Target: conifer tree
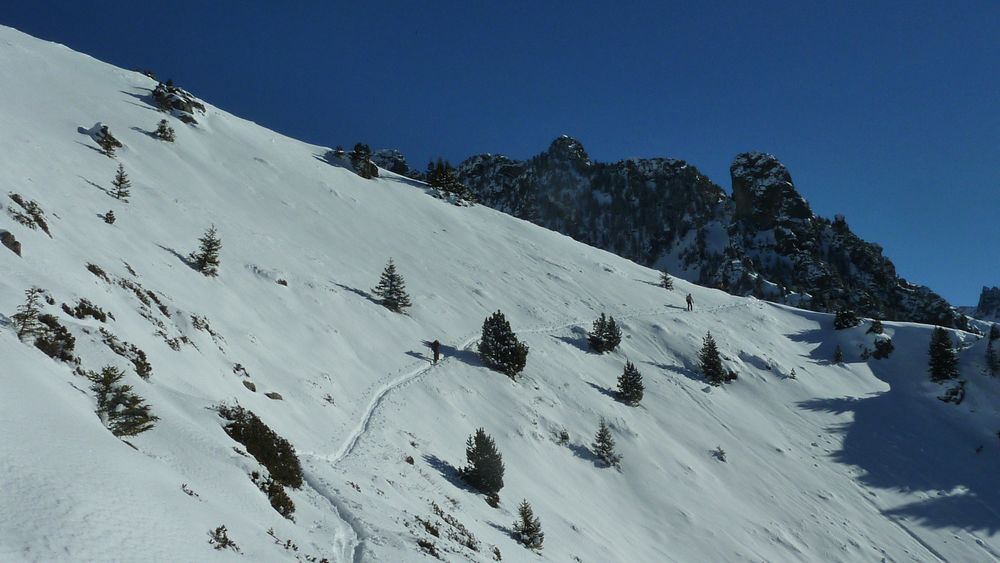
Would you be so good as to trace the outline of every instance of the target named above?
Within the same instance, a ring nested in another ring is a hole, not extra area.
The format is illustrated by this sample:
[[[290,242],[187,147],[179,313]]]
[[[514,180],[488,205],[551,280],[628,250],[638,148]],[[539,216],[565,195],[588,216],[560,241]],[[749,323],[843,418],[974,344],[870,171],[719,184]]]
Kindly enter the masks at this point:
[[[866,332],[866,334],[872,333],[875,334],[879,334],[879,335],[883,334],[884,330],[881,320],[875,319],[870,326]]]
[[[133,436],[151,429],[159,418],[151,414],[150,408],[141,397],[134,393],[131,386],[119,383],[124,376],[124,372],[118,368],[111,366],[105,366],[100,373],[90,372],[87,377],[94,383],[91,388],[97,396],[97,414],[105,425],[116,436]]]
[[[601,313],[600,317],[594,321],[592,329],[588,334],[588,340],[591,348],[599,353],[604,351],[604,334],[606,330],[607,322],[605,314]]]
[[[109,194],[113,197],[120,200],[127,201],[130,194],[131,183],[121,164],[119,164],[115,177],[112,182],[113,189]]]
[[[861,322],[854,311],[845,309],[841,309],[835,313],[834,328],[840,330],[850,328],[856,326]]]
[[[478,490],[488,495],[496,495],[503,487],[504,466],[501,455],[497,449],[493,438],[487,434],[483,428],[478,428],[476,432],[467,439],[467,465],[460,470],[460,474],[465,481]]]
[[[673,280],[671,276],[666,271],[662,271],[660,275],[660,286],[665,289],[670,290],[674,288],[673,284]]]
[[[701,370],[707,381],[712,385],[718,386],[727,380],[727,375],[723,367],[720,354],[715,341],[709,331],[703,341],[703,346],[699,356]]]
[[[480,357],[484,364],[493,369],[505,374],[514,379],[516,375],[524,369],[528,352],[528,346],[518,340],[502,312],[498,311],[484,321],[481,339],[478,346]]]
[[[458,177],[457,172],[448,161],[439,158],[436,163],[432,161],[428,163],[426,178],[428,185],[447,193],[455,195],[462,199],[471,200],[471,194],[466,186],[462,184]]]
[[[989,339],[986,350],[986,364],[987,370],[990,376],[995,377],[1000,373],[1000,361],[994,348],[994,339]]]
[[[113,212],[113,210],[109,210],[107,213],[102,216],[103,220],[108,224],[113,224],[116,220],[116,218]]]
[[[514,539],[529,549],[538,550],[542,550],[544,539],[544,532],[542,532],[540,521],[534,514],[530,505],[525,498],[518,507],[518,519],[514,522],[512,535]]]
[[[949,335],[945,329],[937,326],[932,334],[929,346],[929,369],[931,382],[940,382],[957,377],[958,373],[958,360]]]
[[[199,240],[200,247],[198,252],[192,254],[190,258],[195,269],[207,276],[213,277],[218,275],[218,269],[220,265],[220,260],[219,253],[221,249],[222,243],[217,233],[216,227],[213,224]]]
[[[23,340],[29,340],[33,342],[38,335],[44,332],[44,327],[39,319],[41,311],[41,304],[40,302],[43,292],[41,288],[33,286],[25,291],[25,303],[17,307],[17,311],[11,318],[18,337]]]
[[[833,357],[833,361],[835,364],[839,364],[843,363],[844,359],[843,352],[840,345],[838,344],[835,349]]]
[[[593,452],[596,456],[609,466],[618,466],[621,461],[621,456],[616,453],[614,439],[608,426],[603,418],[600,421],[599,428],[595,436],[595,440],[592,444]]]
[[[390,259],[381,276],[379,283],[372,291],[377,297],[381,298],[382,305],[394,312],[400,313],[411,304],[409,297],[405,290],[405,284],[401,275],[397,273],[396,268],[392,259]]]
[[[156,138],[168,142],[175,142],[175,132],[169,125],[166,119],[161,119],[154,134]]]
[[[613,351],[620,344],[622,336],[621,331],[614,319],[613,316],[610,315],[604,332],[604,347],[605,351]]]
[[[644,394],[644,387],[642,375],[632,363],[628,361],[625,366],[623,373],[618,377],[618,392],[620,400],[628,405],[635,406],[641,402]]]

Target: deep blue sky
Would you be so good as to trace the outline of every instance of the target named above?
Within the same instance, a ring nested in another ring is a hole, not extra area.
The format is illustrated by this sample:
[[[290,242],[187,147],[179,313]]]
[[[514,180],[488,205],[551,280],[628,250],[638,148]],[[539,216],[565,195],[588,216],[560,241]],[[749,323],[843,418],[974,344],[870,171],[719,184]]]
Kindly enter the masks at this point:
[[[290,1],[132,2],[6,1],[0,13],[0,22],[126,68],[147,67],[220,107],[288,135],[326,146],[364,141],[376,148],[399,147],[416,168],[439,155],[455,161],[478,152],[499,152],[515,158],[530,158],[563,132],[581,140],[593,159],[611,161],[634,156],[668,156],[687,160],[728,190],[730,160],[739,151],[762,150],[776,154],[789,168],[800,190],[820,215],[843,213],[858,235],[881,244],[903,277],[932,287],[957,304],[975,304],[981,284],[1000,284],[997,217],[1000,206],[1000,3],[995,0],[944,2],[712,2],[627,4],[620,2],[449,2],[407,3]]]

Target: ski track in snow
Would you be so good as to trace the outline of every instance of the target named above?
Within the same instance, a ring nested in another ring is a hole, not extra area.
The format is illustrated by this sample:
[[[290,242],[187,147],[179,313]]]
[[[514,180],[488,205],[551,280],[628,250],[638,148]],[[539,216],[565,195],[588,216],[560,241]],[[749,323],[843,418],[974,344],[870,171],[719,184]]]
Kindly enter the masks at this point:
[[[335,466],[353,453],[364,434],[368,432],[379,408],[391,393],[419,380],[433,368],[436,364],[427,364],[412,370],[382,386],[369,402],[359,422],[345,440],[342,445],[333,455],[324,456],[303,452],[303,454],[317,459],[327,461],[330,465]],[[364,561],[365,541],[368,536],[361,521],[355,517],[338,497],[329,491],[329,485],[306,473],[306,481],[317,493],[327,499],[338,515],[354,532],[355,539],[353,545],[341,551],[352,551],[352,562],[357,563]],[[519,330],[515,330],[515,334],[542,334],[560,331],[572,327],[584,325],[593,321],[586,319],[578,319],[559,324]],[[620,320],[657,316],[677,313],[673,311],[655,310],[651,311],[626,313],[618,316]],[[749,308],[754,302],[729,304],[691,312],[698,313],[713,313],[740,307]],[[462,338],[457,350],[468,351],[479,339],[479,334]],[[449,357],[443,357],[440,363],[448,361]]]
[[[413,370],[383,386],[375,395],[369,403],[358,424],[335,454],[325,458],[334,466],[352,453],[363,435],[370,427],[374,414],[391,392],[419,379],[433,368],[435,364],[428,364]],[[541,334],[559,331],[571,327],[584,325],[593,321],[579,319],[556,325],[547,325],[529,329],[515,330],[515,334]],[[658,311],[632,313],[617,316],[621,320],[627,320],[635,318],[664,315],[669,312],[656,310]],[[711,313],[738,307],[749,307],[750,303],[735,303],[694,312],[703,313]],[[467,351],[479,340],[478,336],[468,336],[462,340],[458,350]],[[442,363],[451,359],[446,357],[441,360]]]

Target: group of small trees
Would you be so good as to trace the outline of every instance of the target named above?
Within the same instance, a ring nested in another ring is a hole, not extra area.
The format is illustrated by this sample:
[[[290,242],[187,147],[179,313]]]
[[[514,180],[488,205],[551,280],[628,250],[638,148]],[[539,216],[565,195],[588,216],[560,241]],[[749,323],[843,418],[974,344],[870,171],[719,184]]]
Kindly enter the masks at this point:
[[[594,321],[592,329],[588,334],[588,340],[592,349],[599,353],[603,353],[612,351],[620,344],[622,336],[621,331],[613,317],[606,317],[604,313],[601,313],[600,317]]]
[[[499,492],[504,486],[503,478],[505,469],[502,457],[496,446],[494,439],[486,433],[483,428],[479,428],[466,441],[466,454],[467,464],[459,470],[459,474],[464,481],[477,490],[485,494],[490,505],[496,507],[499,503]],[[519,519],[514,523],[512,537],[529,549],[541,550],[543,545],[544,537],[539,519],[533,515],[533,511],[527,500],[523,500],[518,509]]]
[[[361,142],[357,143],[349,154],[349,159],[354,170],[361,178],[370,179],[378,176],[377,166],[371,161],[372,151],[368,145]]]
[[[432,187],[449,194],[453,194],[462,199],[468,200],[472,199],[471,192],[459,179],[456,171],[449,162],[439,158],[436,162],[432,161],[428,163],[426,174],[426,182]]]
[[[858,325],[861,321],[858,317],[855,312],[851,310],[842,309],[838,311],[837,310],[834,321],[834,328],[837,330],[847,329]]]

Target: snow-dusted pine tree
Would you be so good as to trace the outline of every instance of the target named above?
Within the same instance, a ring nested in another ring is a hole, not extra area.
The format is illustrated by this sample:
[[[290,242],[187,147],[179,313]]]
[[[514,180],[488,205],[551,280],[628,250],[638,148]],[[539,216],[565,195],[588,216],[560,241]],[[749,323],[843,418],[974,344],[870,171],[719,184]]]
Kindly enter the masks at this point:
[[[501,455],[497,449],[493,438],[487,434],[483,428],[479,428],[476,432],[467,439],[467,465],[460,470],[460,474],[465,481],[478,490],[488,495],[496,495],[503,486],[504,466]]]
[[[638,405],[642,400],[644,393],[644,386],[642,376],[632,362],[627,361],[623,372],[618,379],[618,394],[621,401],[629,405],[634,406]]]
[[[948,332],[943,327],[936,327],[933,331],[929,346],[929,369],[931,381],[940,382],[957,377],[958,373],[958,359]]]
[[[97,414],[108,429],[116,436],[133,436],[151,429],[159,418],[151,414],[150,408],[141,397],[134,393],[131,386],[120,383],[124,376],[124,372],[120,369],[113,366],[105,366],[100,373],[90,372],[87,377],[94,383],[91,387],[97,397]]]
[[[842,349],[840,345],[838,344],[835,349],[833,357],[833,363],[838,364],[843,363],[844,357]]]
[[[41,305],[40,301],[44,292],[41,288],[35,287],[31,287],[25,291],[25,303],[17,307],[17,311],[11,318],[18,337],[22,340],[27,340],[33,342],[38,335],[44,331],[44,327],[39,319],[41,311]]]
[[[130,194],[131,181],[129,179],[122,165],[119,164],[115,177],[112,182],[113,189],[111,190],[110,195],[115,198],[123,201],[127,201]]]
[[[372,291],[375,295],[379,297],[383,306],[395,312],[400,313],[406,308],[411,306],[410,298],[405,290],[405,283],[402,277],[397,271],[392,259],[390,259],[381,275],[379,283]]]
[[[170,127],[166,119],[161,119],[154,134],[155,137],[166,142],[175,142],[175,133],[172,127]]]
[[[532,508],[525,498],[518,507],[518,519],[514,522],[512,537],[527,548],[535,550],[541,550],[543,546],[544,536],[539,519],[534,514]]]
[[[478,346],[480,357],[484,364],[491,368],[503,373],[514,379],[516,375],[524,369],[528,352],[528,346],[518,340],[502,312],[498,311],[484,321],[481,339]]]
[[[603,312],[600,317],[594,321],[592,329],[588,334],[588,340],[591,348],[600,353],[612,351],[620,344],[621,338],[621,331],[613,317],[606,317]]]
[[[199,251],[191,254],[190,259],[195,269],[207,276],[213,277],[218,275],[218,269],[220,265],[220,259],[219,254],[222,244],[220,237],[218,236],[216,227],[213,224],[199,240],[200,244]]]
[[[621,455],[617,454],[615,450],[615,443],[612,435],[610,429],[602,417],[592,446],[594,455],[596,456],[609,466],[618,466],[621,461]]]
[[[662,271],[660,275],[660,286],[665,289],[670,290],[674,289],[672,277],[666,271]]]
[[[703,347],[700,352],[699,357],[701,370],[707,381],[712,385],[718,386],[725,382],[728,378],[722,364],[721,357],[715,341],[709,331],[703,341]]]

